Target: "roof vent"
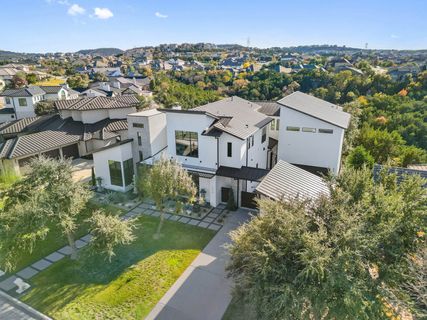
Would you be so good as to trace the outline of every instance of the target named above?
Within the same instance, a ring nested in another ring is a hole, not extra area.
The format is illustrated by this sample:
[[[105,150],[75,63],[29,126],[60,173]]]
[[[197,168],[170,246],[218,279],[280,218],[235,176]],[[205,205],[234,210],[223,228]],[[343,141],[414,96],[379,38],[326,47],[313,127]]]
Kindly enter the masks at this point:
[[[247,128],[250,126],[247,124],[244,126]]]

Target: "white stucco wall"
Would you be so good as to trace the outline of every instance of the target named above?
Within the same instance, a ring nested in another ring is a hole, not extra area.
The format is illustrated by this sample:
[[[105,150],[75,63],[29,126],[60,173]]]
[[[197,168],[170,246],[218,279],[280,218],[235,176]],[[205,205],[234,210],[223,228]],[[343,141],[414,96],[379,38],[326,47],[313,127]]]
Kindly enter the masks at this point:
[[[329,168],[335,173],[339,173],[342,146],[344,134],[344,129],[315,118],[283,106],[281,107],[279,136],[278,155],[278,159],[286,161],[290,163]],[[285,130],[287,126],[301,127],[316,128],[316,133],[297,131],[299,132],[289,131]],[[333,134],[318,133],[318,131],[320,129],[333,129]]]
[[[122,172],[122,179],[124,185],[124,173],[123,162],[128,159],[132,158],[132,143],[128,143],[120,145],[102,151],[96,152],[93,155],[94,164],[95,172],[96,177],[102,177],[102,184],[104,188],[111,190],[125,192],[132,189],[132,185],[119,187],[121,186],[110,185],[111,183],[108,160],[112,160],[121,162]]]
[[[242,140],[231,135],[224,133],[219,137],[219,152],[220,166],[226,166],[238,168],[246,164],[246,156],[245,158],[246,150],[246,140]],[[227,145],[230,141],[232,144],[232,157],[228,157],[227,150]]]
[[[16,112],[17,119],[21,119],[29,117],[33,117],[36,116],[34,109],[36,103],[42,100],[44,96],[38,96],[28,97],[22,98],[16,97],[10,98],[12,103],[11,104],[6,106],[10,107],[14,107]],[[26,99],[27,105],[28,106],[20,106],[19,103],[19,99]]]
[[[264,142],[262,142],[262,129],[261,127],[254,135],[254,144],[248,151],[248,162],[247,166],[252,167],[256,167],[264,169],[268,168],[267,167],[268,137],[268,133]]]
[[[203,114],[175,113],[166,113],[167,125],[167,143],[168,145],[167,152],[170,157],[185,165],[197,166],[214,169],[217,169],[217,143],[215,138],[201,135],[202,132],[209,127],[213,120],[212,118]],[[190,157],[176,156],[175,133],[176,130],[198,132],[198,157]]]
[[[136,108],[134,107],[130,107],[132,108],[124,108],[112,109],[108,109],[108,117],[111,119],[125,119],[128,114],[136,112]]]
[[[143,159],[149,158],[163,150],[167,145],[166,120],[166,115],[163,113],[152,114],[149,112],[143,112],[139,113],[133,113],[127,116],[128,124],[128,137],[133,139],[133,147],[134,161],[139,163],[139,151],[142,151]],[[138,127],[134,127],[134,123],[143,124],[144,128]],[[138,132],[141,137],[141,145],[138,144]]]

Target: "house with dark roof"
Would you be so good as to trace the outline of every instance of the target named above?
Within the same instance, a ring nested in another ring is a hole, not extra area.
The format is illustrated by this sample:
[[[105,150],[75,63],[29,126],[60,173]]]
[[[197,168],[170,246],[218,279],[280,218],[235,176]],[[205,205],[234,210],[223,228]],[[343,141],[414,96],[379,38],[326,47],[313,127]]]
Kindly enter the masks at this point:
[[[44,100],[46,92],[38,86],[33,86],[29,87],[15,89],[7,89],[0,94],[3,98],[5,102],[5,108],[12,109],[15,115],[15,119],[20,119],[28,117],[35,117],[35,105],[40,101]]]
[[[93,152],[106,146],[114,144],[127,138],[128,124],[126,120],[126,115],[135,111],[139,101],[133,96],[124,96],[116,99],[103,97],[85,98],[70,100],[59,100],[54,102],[59,114],[38,117],[34,117],[8,122],[0,125],[0,135],[3,141],[0,145],[0,158],[2,167],[9,167],[18,172],[27,165],[30,160],[37,156],[44,155],[54,158],[77,158],[83,156],[90,156]]]
[[[61,86],[32,86],[16,89],[8,89],[2,92],[0,95],[5,101],[5,106],[3,110],[2,108],[3,114],[0,110],[0,123],[3,122],[35,116],[35,107],[38,102],[45,100],[53,101],[58,100],[66,100],[78,98],[79,94],[77,91],[73,90],[66,85]]]
[[[251,102],[238,97],[231,97],[187,110],[176,107],[169,109],[148,110],[143,112],[128,115],[128,137],[133,140],[121,145],[113,145],[102,151],[102,157],[97,156],[99,164],[95,163],[95,171],[100,172],[107,186],[116,190],[130,187],[122,184],[125,167],[123,154],[132,155],[134,166],[138,163],[152,164],[162,156],[178,161],[193,177],[199,191],[199,195],[213,206],[227,202],[232,193],[237,206],[255,208],[255,198],[260,194],[276,199],[282,196],[294,196],[305,191],[310,198],[328,189],[319,176],[320,172],[331,171],[338,174],[341,158],[341,151],[344,131],[349,125],[350,115],[343,112],[341,108],[330,103],[299,92],[296,92],[278,101]],[[111,186],[113,177],[121,171],[120,185]],[[106,164],[114,158],[117,163],[111,168]]]

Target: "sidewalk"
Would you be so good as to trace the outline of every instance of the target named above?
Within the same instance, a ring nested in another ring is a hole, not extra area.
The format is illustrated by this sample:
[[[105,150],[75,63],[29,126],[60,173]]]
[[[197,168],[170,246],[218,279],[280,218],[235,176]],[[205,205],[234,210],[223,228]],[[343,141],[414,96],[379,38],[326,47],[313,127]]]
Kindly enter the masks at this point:
[[[239,209],[229,217],[223,226],[200,254],[195,259],[158,303],[146,318],[146,320],[216,320],[220,320],[225,312],[231,300],[231,294],[232,280],[226,277],[225,266],[229,258],[227,253],[224,248],[224,244],[229,243],[230,239],[228,233],[249,219],[249,213],[245,210]]]

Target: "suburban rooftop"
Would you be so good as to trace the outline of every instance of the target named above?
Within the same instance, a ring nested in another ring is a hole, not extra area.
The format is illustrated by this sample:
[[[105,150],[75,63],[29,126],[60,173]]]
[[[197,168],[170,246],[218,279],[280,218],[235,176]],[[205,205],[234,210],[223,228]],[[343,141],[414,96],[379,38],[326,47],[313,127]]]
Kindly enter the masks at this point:
[[[278,101],[279,104],[314,117],[339,127],[346,129],[348,128],[350,120],[350,114],[343,111],[342,112],[342,108],[326,101],[304,93],[297,91],[285,97]]]

